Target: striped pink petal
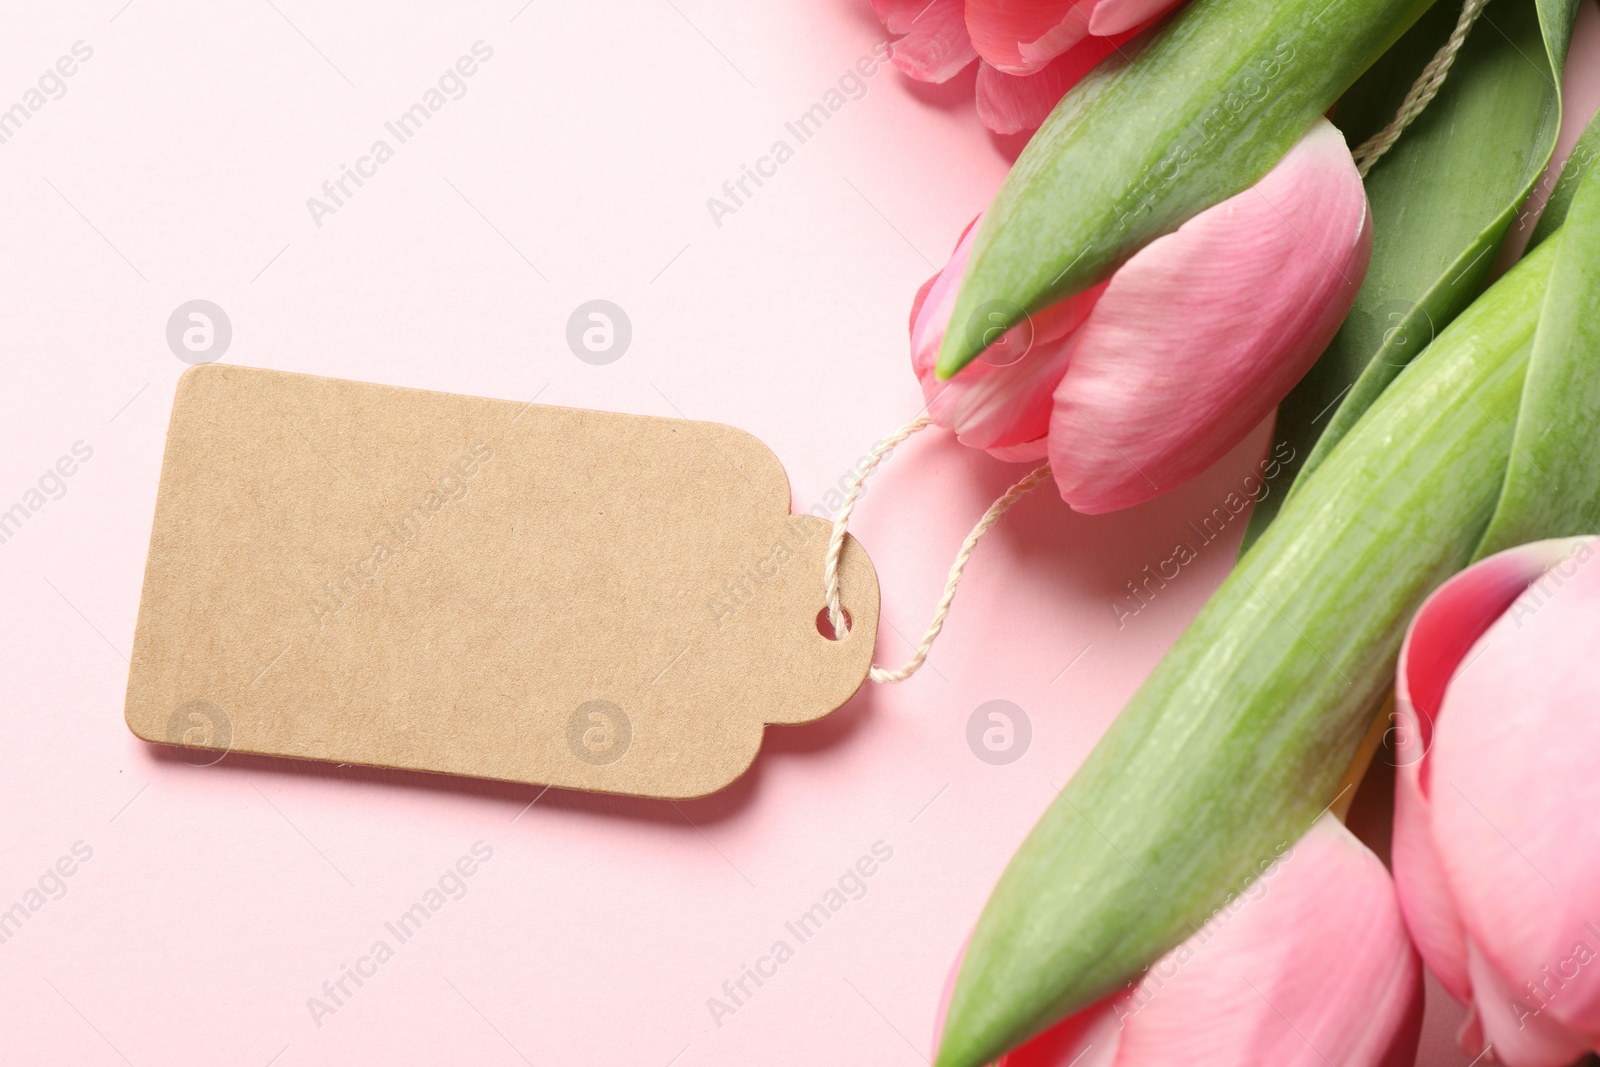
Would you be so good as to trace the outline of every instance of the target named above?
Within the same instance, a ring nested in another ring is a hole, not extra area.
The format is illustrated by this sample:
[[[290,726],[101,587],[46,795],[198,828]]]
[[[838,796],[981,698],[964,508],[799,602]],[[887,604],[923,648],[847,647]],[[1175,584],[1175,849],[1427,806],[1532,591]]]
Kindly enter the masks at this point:
[[[1574,1063],[1590,1046],[1584,1038],[1559,1022],[1552,1013],[1539,1010],[1538,1000],[1527,990],[1505,977],[1496,966],[1488,962],[1479,948],[1468,940],[1468,969],[1473,989],[1472,1039],[1463,1042],[1468,1055],[1487,1057],[1486,1049],[1492,1052],[1494,1063],[1514,1067],[1565,1067]]]
[[[1097,35],[1108,36],[1128,31],[1153,19],[1179,4],[1183,0],[1098,0],[1091,12],[1089,23],[1090,32]]]
[[[1115,273],[1078,335],[1069,370],[1056,391],[1049,431],[1049,454],[1062,497],[1078,511],[1095,514],[1132,506],[1184,483],[1225,454],[1268,414],[1302,376],[1331,339],[1355,298],[1370,258],[1371,226],[1363,186],[1340,131],[1321,119],[1282,161],[1256,185],[1198,215],[1139,251]]]
[[[1028,319],[1009,331],[980,358],[950,381],[937,380],[935,364],[977,228],[976,219],[964,233],[952,257],[943,270],[925,285],[913,305],[911,328],[912,363],[934,422],[954,431],[964,444],[989,450],[1003,461],[1024,461],[1042,457],[1054,391],[1064,372],[1071,353],[1073,329],[1083,320],[1099,295],[1098,287]],[[966,328],[984,328],[981,322]]]
[[[978,57],[967,31],[964,13],[964,0],[873,0],[874,10],[891,35],[899,35],[890,44],[890,58],[897,68],[916,80],[943,83]]]
[[[1035,73],[1024,75],[1006,74],[986,61],[980,64],[976,87],[978,115],[986,126],[997,133],[1010,134],[1037,129],[1064,94],[1090,70],[1118,48],[1131,34],[1114,37],[1089,37],[1066,51]]]
[[[996,68],[1006,74],[1023,75],[1035,73],[1086,37],[1093,0],[967,0],[965,14],[967,27],[978,54]]]

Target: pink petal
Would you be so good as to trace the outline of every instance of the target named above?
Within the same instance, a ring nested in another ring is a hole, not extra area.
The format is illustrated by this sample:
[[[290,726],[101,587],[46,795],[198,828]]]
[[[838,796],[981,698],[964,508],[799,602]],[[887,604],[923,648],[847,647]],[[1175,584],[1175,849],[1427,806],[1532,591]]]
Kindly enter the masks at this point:
[[[1593,815],[1600,807],[1600,718],[1593,711],[1600,689],[1600,566],[1591,565],[1600,553],[1600,539],[1541,542],[1486,561],[1503,569],[1537,556],[1556,561],[1481,636],[1446,687],[1423,777],[1429,798],[1432,841],[1467,937],[1495,973],[1547,1022],[1600,1045],[1600,824]],[[1473,996],[1491,1043],[1495,1040],[1496,996],[1480,987],[1481,968],[1473,971]]]
[[[1537,1002],[1531,1002],[1526,991],[1512,986],[1482,955],[1475,945],[1468,944],[1470,978],[1475,991],[1474,1000],[1477,1028],[1482,1041],[1492,1048],[1494,1062],[1513,1067],[1567,1067],[1589,1048],[1582,1038],[1565,1028],[1547,1012],[1539,1011]],[[1465,1049],[1469,1055],[1478,1055],[1484,1050],[1467,1045]]]
[[[1134,29],[1178,5],[1182,0],[1098,0],[1091,12],[1089,24],[1090,33],[1102,36],[1109,36]]]
[[[1397,728],[1390,733],[1404,738],[1396,747],[1395,819],[1391,847],[1391,856],[1398,898],[1410,933],[1423,959],[1452,996],[1463,1002],[1470,1002],[1472,985],[1467,968],[1466,935],[1432,840],[1430,803],[1421,789],[1418,767],[1403,761],[1414,758],[1423,743],[1416,713],[1396,699]]]
[[[911,338],[913,364],[935,423],[955,431],[962,443],[991,450],[998,458],[1014,462],[1043,456],[1043,440],[1049,424],[1052,393],[1064,373],[1071,348],[1071,334],[1100,295],[1094,288],[1026,320],[950,381],[939,381],[935,374],[936,355],[946,329],[976,230],[976,219],[964,233],[948,265],[919,292],[913,307]]]
[[[1421,768],[1430,742],[1432,723],[1437,718],[1445,691],[1461,660],[1486,631],[1537,579],[1571,552],[1571,542],[1565,538],[1527,544],[1491,556],[1450,579],[1425,601],[1410,625],[1402,647],[1397,674],[1397,696],[1419,713],[1421,733],[1412,740],[1423,749],[1416,760],[1403,761]]]
[[[1106,1000],[1085,1011],[1073,1016],[1009,1053],[996,1062],[996,1067],[1119,1067],[1121,1061],[1118,1056],[1123,1036],[1121,1013],[1126,1011],[1126,995]]]
[[[1196,937],[1154,967],[1143,983],[1147,996],[1135,997],[1133,1014],[1126,1016],[1119,1067],[1169,1064],[1322,1067],[1330,1062],[1353,1067],[1412,1061],[1420,1028],[1421,971],[1406,935],[1389,876],[1380,861],[1331,815],[1324,815],[1283,860],[1214,917]]]
[[[1324,815],[1292,849],[1284,842],[1278,863],[1263,863],[1264,874],[1218,912],[1196,935],[1147,970],[1137,986],[1071,1018],[1004,1057],[1004,1067],[1172,1067],[1327,1067],[1403,1067],[1415,1057],[1422,1007],[1421,970],[1405,934],[1390,879],[1381,862],[1330,815]]]
[[[873,0],[874,10],[890,33],[900,35],[890,46],[890,59],[901,71],[918,80],[943,83],[978,57],[966,29],[963,0]]]
[[[1485,631],[1533,581],[1567,552],[1566,541],[1551,541],[1524,546],[1493,556],[1457,575],[1433,593],[1413,618],[1400,654],[1396,686],[1396,727],[1391,733],[1397,768],[1392,859],[1403,912],[1420,953],[1448,991],[1460,1001],[1470,1001],[1472,988],[1467,969],[1466,937],[1452,893],[1441,868],[1433,837],[1428,755],[1446,687],[1460,662]]]
[[[987,450],[991,456],[1003,462],[1032,462],[1044,459],[1047,454],[1047,438],[1041,437],[1030,441],[1015,445],[994,447]]]
[[[1004,73],[987,62],[980,63],[976,86],[977,109],[980,118],[988,128],[1002,134],[1011,134],[1038,128],[1063,95],[1090,70],[1113,52],[1132,35],[1125,34],[1115,38],[1090,37],[1063,53],[1038,72],[1021,76]]]
[[[1273,409],[1322,352],[1348,311],[1365,274],[1371,247],[1371,227],[1362,183],[1340,132],[1320,119],[1290,153],[1255,186],[1201,213],[1142,249],[1116,272],[1080,332],[1070,368],[1056,391],[1049,432],[1049,453],[1062,497],[1079,512],[1101,513],[1134,505],[1184,483],[1225,454]]]
[[[1094,0],[967,0],[965,14],[967,27],[978,54],[1002,72],[1017,75],[1035,73],[1087,36],[1089,16]]]

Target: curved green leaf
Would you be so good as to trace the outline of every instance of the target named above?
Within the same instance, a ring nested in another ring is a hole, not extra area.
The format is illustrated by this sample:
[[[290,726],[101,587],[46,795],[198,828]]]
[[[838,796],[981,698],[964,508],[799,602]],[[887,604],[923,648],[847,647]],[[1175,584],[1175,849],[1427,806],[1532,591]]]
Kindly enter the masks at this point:
[[[1543,304],[1501,499],[1477,555],[1482,556],[1536,539],[1600,531],[1600,261],[1589,235],[1600,233],[1600,171],[1578,165],[1571,198],[1560,206],[1567,222],[1548,239],[1555,247],[1555,263]]]
[[[1352,82],[1409,27],[1433,0],[1196,0],[1148,38],[1131,59],[1112,57],[1066,94],[1022,153],[982,221],[938,360],[938,375],[946,379],[971,361],[1009,325],[1102,279],[1131,253],[1199,212],[1250,186],[1276,164]]]
[[[1396,376],[1480,291],[1521,206],[1551,158],[1561,122],[1559,79],[1576,8],[1572,0],[1492,0],[1463,47],[1442,91],[1367,177],[1375,228],[1372,264],[1351,313],[1319,361],[1280,406],[1276,436],[1292,449],[1290,493],[1264,496],[1254,509],[1240,551],[1252,545],[1305,474],[1314,469]],[[1461,11],[1456,3],[1441,3],[1426,14],[1341,100],[1334,118],[1354,147],[1388,124],[1415,79],[1452,31]]]

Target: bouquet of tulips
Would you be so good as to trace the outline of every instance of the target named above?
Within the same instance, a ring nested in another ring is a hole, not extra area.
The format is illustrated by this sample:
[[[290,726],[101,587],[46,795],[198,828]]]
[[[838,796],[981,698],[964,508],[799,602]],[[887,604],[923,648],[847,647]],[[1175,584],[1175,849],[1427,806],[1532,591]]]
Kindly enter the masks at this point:
[[[941,1016],[936,1067],[1145,1065],[1403,1065],[1415,1058],[1422,994],[1420,959],[1471,1012],[1460,1040],[1468,1055],[1517,1067],[1560,1067],[1600,1047],[1600,620],[1600,394],[1600,174],[1589,173],[1600,132],[1584,134],[1520,260],[1490,286],[1492,265],[1554,149],[1575,0],[1305,0],[1196,0],[1170,14],[1165,3],[937,0],[927,5],[880,2],[899,64],[915,76],[945,76],[979,56],[989,118],[1006,78],[1055,80],[1003,92],[1052,104],[1003,187],[912,307],[912,360],[934,421],[1005,461],[1046,458],[1063,499],[1083,513],[1128,508],[1185,482],[1224,454],[1276,408],[1295,474],[1291,491],[1254,512],[1243,557],[1044,814],[1000,879],[953,972]],[[1397,768],[1392,873],[1341,822],[1352,793],[1380,743]]]

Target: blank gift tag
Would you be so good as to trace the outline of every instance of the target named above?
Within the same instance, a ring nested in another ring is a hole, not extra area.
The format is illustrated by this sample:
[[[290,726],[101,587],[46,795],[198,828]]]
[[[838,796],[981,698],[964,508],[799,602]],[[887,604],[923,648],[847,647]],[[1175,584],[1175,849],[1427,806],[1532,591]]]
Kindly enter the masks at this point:
[[[130,670],[125,718],[140,739],[198,749],[202,763],[227,750],[663,797],[696,797],[728,785],[753,762],[766,724],[814,721],[851,698],[870,668],[880,599],[873,565],[850,538],[841,565],[850,633],[835,641],[818,632],[828,522],[791,512],[787,477],[773,453],[749,434],[718,424],[539,406],[214,364],[189,369],[179,383],[167,443]]]

